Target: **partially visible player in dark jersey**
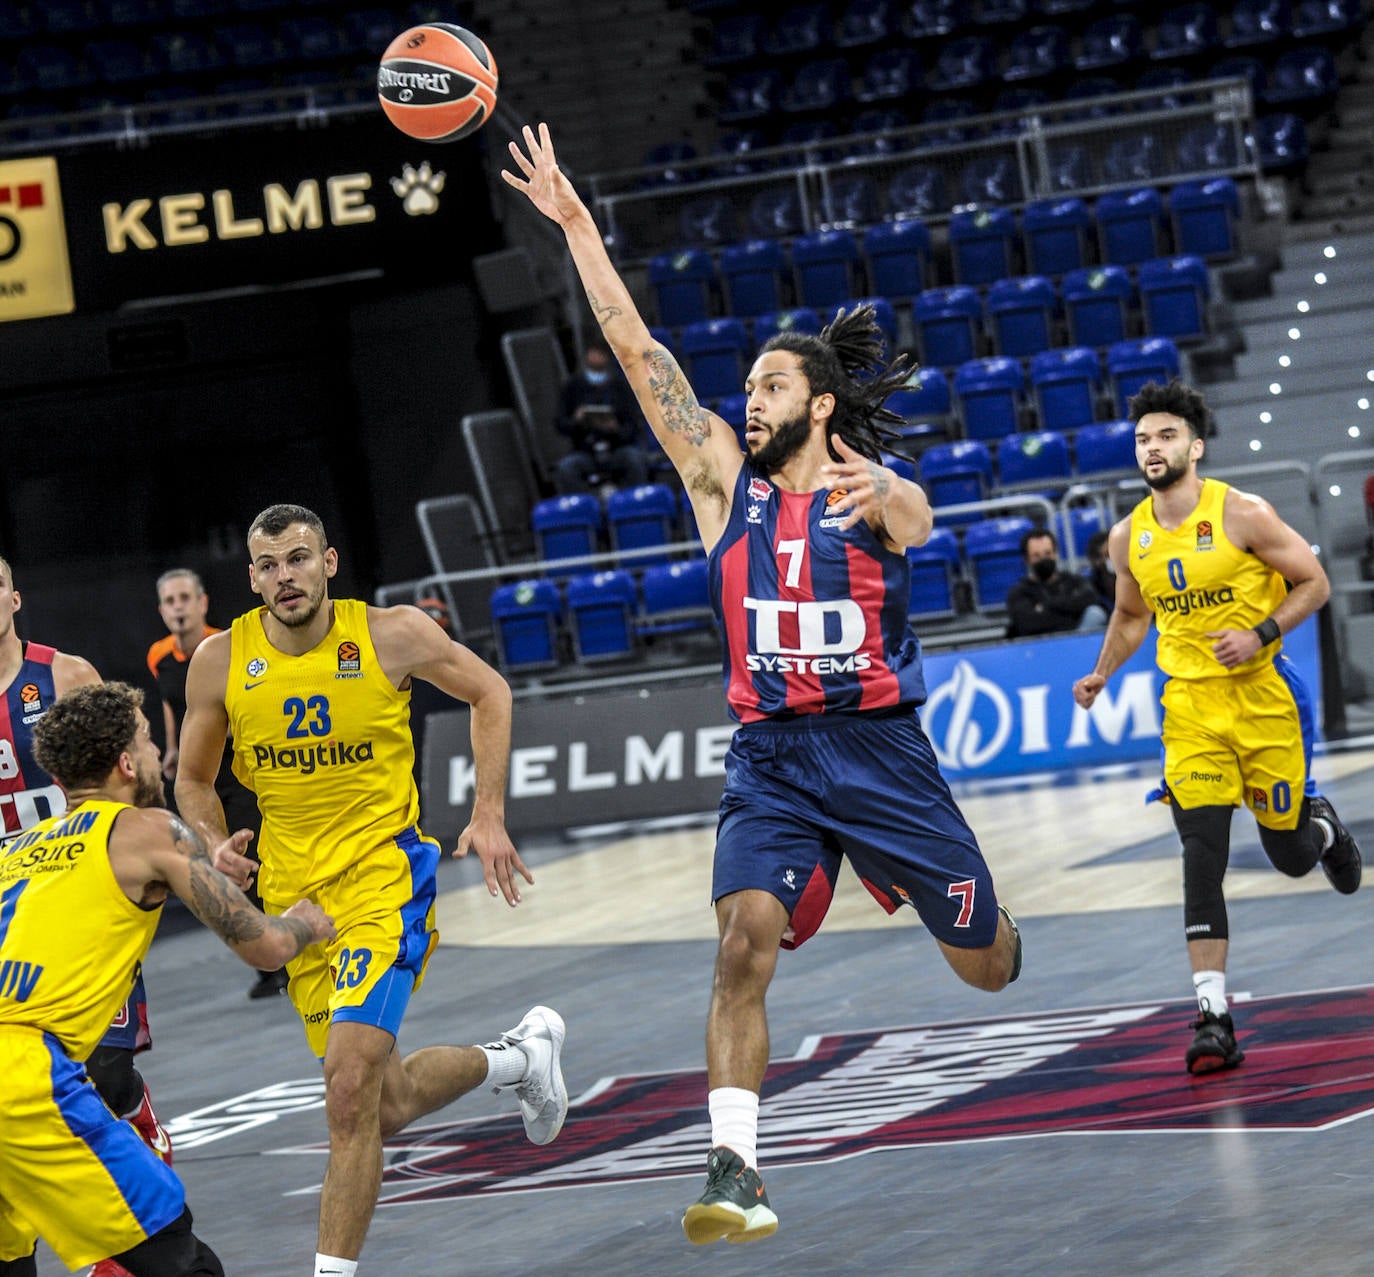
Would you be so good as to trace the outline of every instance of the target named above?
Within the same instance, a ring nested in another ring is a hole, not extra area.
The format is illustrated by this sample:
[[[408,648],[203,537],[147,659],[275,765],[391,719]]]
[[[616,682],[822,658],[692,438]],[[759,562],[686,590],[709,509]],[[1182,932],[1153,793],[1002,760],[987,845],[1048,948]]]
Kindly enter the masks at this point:
[[[701,406],[670,352],[654,340],[612,264],[592,216],[558,168],[546,125],[509,147],[521,174],[503,177],[563,230],[594,313],[661,445],[683,478],[709,560],[713,599],[725,641],[725,681],[730,711],[741,723],[726,761],[712,888],[720,935],[706,1037],[712,1142],[705,1191],[683,1216],[684,1229],[693,1243],[754,1240],[778,1227],[756,1168],[759,1092],[770,1053],[764,1000],[780,948],[800,945],[820,926],[845,856],[884,910],[913,906],[959,977],[978,988],[1000,990],[1020,972],[1020,940],[1009,914],[998,906],[988,868],[942,777],[915,712],[925,695],[919,644],[907,625],[910,580],[905,548],[926,541],[934,518],[923,491],[880,463],[885,428],[899,420],[881,405],[910,375],[902,361],[884,367],[881,336],[870,307],[839,314],[819,337],[786,332],[766,342],[749,373],[745,456],[730,425]]]
[[[176,779],[181,727],[186,713],[186,677],[191,656],[203,639],[220,631],[207,623],[208,599],[200,575],[188,568],[175,568],[163,573],[157,580],[158,611],[169,633],[149,647],[146,660],[162,701],[165,741],[162,768],[165,780],[170,783]],[[254,796],[232,775],[232,746],[227,740],[215,786],[231,829],[249,829],[255,835],[247,853],[255,859],[255,846],[261,819]],[[286,993],[287,973],[284,969],[261,973],[248,992],[251,999],[270,998]],[[251,901],[261,908],[254,878],[245,890]]]
[[[98,671],[84,658],[20,639],[13,624],[22,602],[9,563],[0,557],[0,740],[0,841],[7,840],[45,819],[67,811],[66,793],[35,760],[32,746],[33,728],[59,696],[75,687],[102,682]],[[127,1119],[158,1156],[169,1163],[172,1157],[170,1140],[153,1110],[145,1082],[134,1064],[134,1056],[151,1047],[143,979],[139,974],[127,1002],[85,1065],[101,1097],[113,1112]],[[96,1277],[119,1277],[125,1271],[108,1259],[91,1270]]]

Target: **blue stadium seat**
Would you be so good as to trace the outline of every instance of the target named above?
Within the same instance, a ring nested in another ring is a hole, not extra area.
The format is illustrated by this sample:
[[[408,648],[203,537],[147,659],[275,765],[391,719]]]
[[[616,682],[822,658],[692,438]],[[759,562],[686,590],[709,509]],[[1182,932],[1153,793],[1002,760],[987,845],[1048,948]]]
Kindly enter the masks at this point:
[[[1025,376],[1020,362],[1012,358],[997,356],[967,361],[959,366],[956,372],[954,386],[966,438],[973,440],[988,440],[1001,438],[1018,430],[1021,405],[1025,388]]]
[[[748,396],[742,392],[722,396],[716,401],[715,411],[733,430],[742,450],[746,449],[745,436]],[[686,509],[690,515],[690,501]]]
[[[903,454],[885,451],[882,455],[882,464],[900,477],[915,482],[917,473],[915,461]]]
[[[799,301],[807,307],[832,307],[854,295],[857,290],[859,254],[858,240],[851,231],[844,229],[831,229],[800,236],[792,242],[792,258],[796,273]]]
[[[151,38],[152,45],[172,76],[194,76],[223,69],[225,64],[222,54],[199,32],[191,30],[155,33]]]
[[[1163,219],[1164,203],[1159,191],[1151,187],[1118,191],[1108,191],[1097,198],[1095,210],[1102,260],[1109,264],[1129,266],[1159,257],[1163,248]]]
[[[998,64],[997,46],[989,36],[969,35],[952,39],[943,44],[927,83],[927,90],[936,93],[958,92],[978,87],[993,78]]]
[[[8,39],[16,41],[28,39],[42,31],[41,14],[35,12],[33,7],[22,0],[0,0],[0,32],[4,32]]]
[[[1135,431],[1134,423],[1128,420],[1116,420],[1111,422],[1095,423],[1083,426],[1077,431],[1074,438],[1075,468],[1080,475],[1086,476],[1114,471],[1134,470],[1136,466],[1134,437]]]
[[[749,205],[749,225],[753,234],[759,237],[791,237],[805,230],[803,209],[799,192],[794,184],[764,189],[752,198]]]
[[[1032,0],[980,0],[978,7],[979,26],[989,27],[1018,24],[1022,23],[1030,14],[1032,7]]]
[[[653,145],[643,154],[642,165],[652,171],[640,178],[640,186],[652,188],[677,185],[694,179],[701,168],[693,162],[698,158],[696,148],[687,141],[669,141]]]
[[[777,138],[777,145],[786,148],[789,157],[779,166],[786,168],[809,162],[819,164],[832,164],[838,162],[841,151],[828,143],[841,134],[831,112],[823,117],[796,119],[782,128]]]
[[[1011,153],[979,156],[964,165],[960,180],[961,190],[966,201],[973,204],[990,205],[1021,202],[1023,192],[1019,164]]]
[[[1151,105],[1156,109],[1178,109],[1182,104],[1181,94],[1169,92],[1173,89],[1189,89],[1195,79],[1183,65],[1156,65],[1140,75],[1135,86],[1138,91],[1149,91],[1159,95],[1157,102]]]
[[[1107,373],[1114,391],[1119,415],[1123,418],[1127,416],[1129,399],[1144,385],[1150,382],[1165,384],[1180,377],[1181,363],[1176,343],[1166,337],[1149,337],[1116,343],[1108,349],[1106,360]]]
[[[91,0],[45,0],[37,7],[43,15],[46,31],[58,37],[99,30],[101,18]]]
[[[157,21],[163,16],[161,6],[157,0],[102,0],[96,11],[104,24],[115,27],[143,25]]]
[[[675,539],[678,509],[673,489],[663,484],[649,483],[616,490],[607,497],[605,515],[612,549],[618,552],[671,544]],[[626,565],[637,567],[666,561],[666,555],[635,557]]]
[[[1023,487],[1036,483],[1048,483],[1051,496],[1067,485],[1073,475],[1067,437],[1055,430],[1042,430],[1035,432],[1008,436],[999,441],[996,455],[999,488]]]
[[[652,635],[712,627],[713,619],[709,596],[709,576],[707,560],[700,558],[646,568],[640,583],[642,599],[641,617],[638,628],[641,635]]]
[[[715,268],[711,256],[701,249],[680,249],[654,257],[649,264],[649,281],[656,294],[659,323],[669,327],[678,327],[705,319],[709,316],[712,284],[715,278]]]
[[[1025,117],[1033,114],[1040,108],[1054,103],[1050,95],[1045,89],[1021,86],[1009,87],[999,90],[992,104],[992,112],[1002,114],[1018,113],[1023,117],[997,126],[993,131],[998,135],[1017,136],[1026,126]]]
[[[601,505],[594,496],[577,494],[549,498],[536,503],[531,514],[531,524],[539,556],[546,560],[573,558],[593,554],[598,551],[603,519]],[[560,568],[550,574],[565,578],[576,569]]]
[[[1232,8],[1230,29],[1222,43],[1229,49],[1251,48],[1268,45],[1289,39],[1292,28],[1292,12],[1289,0],[1236,0]]]
[[[909,616],[915,618],[949,617],[956,614],[956,580],[959,574],[960,558],[957,537],[947,528],[934,528],[926,542],[921,546],[908,548],[906,552],[911,572]]]
[[[738,72],[726,82],[724,100],[717,114],[717,119],[722,122],[769,119],[778,112],[783,92],[783,82],[781,74],[775,67]]]
[[[1204,173],[1235,167],[1242,163],[1240,147],[1233,124],[1223,122],[1200,124],[1186,130],[1179,140],[1176,152],[1176,169],[1186,173]]]
[[[1321,39],[1339,36],[1358,27],[1364,20],[1359,0],[1295,0],[1292,29],[1294,37],[1300,40]]]
[[[548,669],[558,666],[558,627],[561,614],[561,605],[557,587],[548,580],[524,580],[496,588],[491,595],[490,607],[500,664],[506,671]]]
[[[847,61],[837,58],[824,58],[805,63],[799,67],[783,94],[780,107],[784,112],[797,113],[831,111],[836,110],[851,97],[851,75]]]
[[[1128,272],[1121,266],[1083,267],[1066,275],[1061,284],[1061,292],[1070,340],[1076,345],[1101,347],[1126,338],[1128,318],[1134,295],[1134,289]]]
[[[127,39],[93,40],[83,48],[83,57],[100,83],[117,86],[140,82],[158,74],[160,67],[154,61],[146,47]]]
[[[1109,531],[1110,525],[1101,508],[1095,505],[1075,506],[1059,511],[1059,542],[1073,558],[1081,560],[1086,557],[1088,541],[1099,531]]]
[[[1036,25],[1013,36],[1009,44],[1007,59],[1003,74],[1007,81],[1023,81],[1063,75],[1072,65],[1069,34],[1064,28],[1054,25]]]
[[[1208,331],[1207,305],[1210,295],[1210,281],[1207,267],[1200,257],[1192,255],[1180,255],[1144,263],[1139,267],[1138,283],[1146,333],[1153,336],[1166,336],[1177,340],[1204,335]]]
[[[1215,50],[1220,42],[1216,11],[1213,5],[1199,2],[1179,5],[1163,13],[1155,24],[1155,43],[1150,55],[1153,60],[1164,62],[1177,62],[1192,57],[1205,55]]]
[[[855,140],[847,150],[848,157],[873,156],[893,156],[909,148],[911,139],[888,135],[895,130],[908,130],[911,126],[910,117],[897,108],[871,107],[857,114],[852,120],[851,129]]]
[[[1095,175],[1095,161],[1090,155],[1087,147],[1081,144],[1056,142],[1050,149],[1048,160],[1048,174],[1050,189],[1057,192],[1076,192],[1094,184],[1098,180]]]
[[[953,367],[976,357],[982,316],[982,307],[976,290],[968,285],[925,290],[914,299],[912,314],[921,363],[928,366]]]
[[[1240,214],[1239,193],[1234,179],[1224,176],[1205,181],[1184,182],[1173,188],[1167,201],[1174,228],[1174,241],[1180,253],[1196,255],[1205,258],[1223,258],[1231,255],[1237,250],[1236,229]]]
[[[971,99],[952,96],[935,97],[922,111],[922,126],[947,126],[922,135],[918,142],[919,147],[940,147],[961,145],[971,139],[974,130],[957,122],[971,120],[980,113],[980,106]]]
[[[887,194],[888,207],[893,217],[915,219],[945,213],[950,207],[943,170],[935,164],[917,164],[900,169],[890,181]]]
[[[771,57],[777,57],[817,50],[823,47],[829,38],[830,16],[828,6],[820,3],[810,3],[793,6],[781,13],[763,39],[763,51]]]
[[[1163,143],[1155,132],[1134,132],[1108,143],[1102,164],[1108,181],[1115,183],[1143,183],[1152,181],[1167,170],[1168,162]]]
[[[930,235],[925,223],[915,217],[879,223],[865,230],[863,245],[870,281],[875,292],[892,300],[906,299],[914,296],[923,289],[927,275],[930,250]]]
[[[1233,55],[1222,59],[1213,64],[1207,73],[1208,78],[1218,79],[1227,78],[1243,78],[1249,83],[1253,102],[1261,101],[1268,87],[1268,73],[1263,63],[1256,57],[1249,55]]]
[[[1048,349],[1054,344],[1054,325],[1058,299],[1053,284],[1041,274],[998,280],[989,287],[985,304],[986,324],[997,352],[1002,356],[1027,357]]]
[[[842,48],[852,48],[884,43],[897,35],[896,20],[891,0],[849,0],[840,13],[835,26],[833,39],[836,46]]]
[[[1284,173],[1301,169],[1309,159],[1309,145],[1304,121],[1298,115],[1291,113],[1273,113],[1258,117],[1255,123],[1255,139],[1261,165],[1266,173]]]
[[[912,370],[907,379],[906,385],[889,396],[885,406],[899,413],[910,422],[928,420],[943,422],[949,417],[952,407],[949,383],[944,373],[938,367],[923,367]]]
[[[877,222],[881,217],[880,197],[875,179],[866,173],[841,173],[830,175],[825,188],[825,220],[832,227],[863,227]]]
[[[974,17],[970,0],[908,0],[904,6],[906,30],[913,41],[943,36],[973,23]]]
[[[1121,112],[1122,107],[1102,100],[1125,92],[1121,83],[1110,76],[1098,75],[1079,78],[1066,89],[1062,96],[1063,102],[1082,102],[1082,107],[1062,117],[1070,120],[1099,119]]]
[[[626,571],[613,570],[575,576],[567,581],[567,611],[576,659],[588,663],[625,658],[636,650],[636,630],[634,619],[639,605],[633,577]]]
[[[993,471],[991,454],[986,444],[975,440],[962,440],[929,448],[922,454],[919,465],[920,481],[932,506],[937,508],[986,500],[993,483]],[[975,514],[943,517],[945,522],[951,524],[974,521],[979,517]]]
[[[743,176],[757,172],[765,166],[765,161],[750,157],[756,152],[767,147],[767,138],[761,129],[726,130],[719,135],[712,151],[714,171],[721,176]]]
[[[695,246],[723,244],[735,238],[736,232],[735,210],[731,200],[716,194],[709,194],[685,201],[679,213],[679,229],[682,239],[686,244]]]
[[[725,15],[712,24],[712,45],[702,59],[707,66],[725,66],[756,61],[762,52],[762,43],[766,28],[763,16],[755,11],[746,13]]]
[[[1031,359],[1029,373],[1039,421],[1043,429],[1070,430],[1094,422],[1096,401],[1102,378],[1102,371],[1096,351],[1088,347],[1070,347],[1045,351]]]
[[[881,48],[868,58],[861,69],[858,83],[855,89],[855,96],[859,102],[871,102],[907,99],[918,89],[921,82],[921,61],[916,51],[907,47]]]
[[[1116,13],[1093,20],[1082,33],[1080,54],[1075,58],[1075,68],[1080,71],[1095,71],[1111,68],[1122,68],[1134,63],[1143,55],[1144,47],[1143,31],[1140,21],[1134,14]]]
[[[61,94],[86,87],[94,82],[96,78],[90,65],[67,48],[41,44],[28,44],[21,48],[15,56],[15,67],[21,82],[43,93]]]
[[[1092,221],[1087,205],[1081,198],[1074,198],[1033,201],[1022,212],[1022,230],[1028,268],[1033,274],[1059,276],[1084,265],[1088,234]]]
[[[737,318],[718,318],[687,325],[682,331],[680,345],[688,364],[689,380],[699,398],[710,399],[738,392],[744,382],[743,362],[748,352],[748,340],[743,323]]]
[[[984,285],[1011,275],[1017,223],[1012,212],[1005,208],[976,208],[956,210],[950,218],[948,231],[955,278],[962,285]]]
[[[755,318],[753,329],[755,347],[761,347],[770,338],[778,333],[791,331],[818,335],[822,326],[820,318],[815,310],[805,307],[796,307],[771,312]]]
[[[1002,517],[978,521],[966,529],[964,537],[964,556],[971,570],[975,602],[980,611],[996,610],[1004,607],[1009,588],[1026,573],[1020,547],[1021,539],[1032,526],[1031,521],[1023,517]]]
[[[738,244],[726,246],[720,250],[720,273],[724,283],[728,311],[735,316],[750,317],[776,310],[782,305],[782,293],[788,270],[787,254],[783,245],[775,239],[751,239]]]
[[[1271,68],[1268,88],[1264,96],[1264,105],[1280,108],[1313,106],[1326,103],[1336,95],[1340,85],[1333,55],[1325,47],[1287,49],[1278,55]]]

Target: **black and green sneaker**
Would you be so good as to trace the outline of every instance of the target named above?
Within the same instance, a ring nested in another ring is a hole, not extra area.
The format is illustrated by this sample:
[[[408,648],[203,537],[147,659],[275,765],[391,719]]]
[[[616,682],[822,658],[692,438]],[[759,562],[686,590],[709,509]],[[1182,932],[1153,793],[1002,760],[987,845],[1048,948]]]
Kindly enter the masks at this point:
[[[735,1243],[755,1241],[771,1235],[778,1227],[778,1218],[772,1211],[761,1179],[756,1169],[746,1166],[737,1153],[720,1145],[710,1151],[707,1161],[707,1181],[704,1192],[687,1210],[682,1221],[685,1234],[692,1244],[703,1245],[722,1239]]]
[[[1244,1054],[1236,1040],[1232,1018],[1228,1012],[1219,1016],[1209,1011],[1202,1012],[1192,1025],[1196,1033],[1185,1057],[1188,1072],[1196,1076],[1232,1068],[1244,1061]]]

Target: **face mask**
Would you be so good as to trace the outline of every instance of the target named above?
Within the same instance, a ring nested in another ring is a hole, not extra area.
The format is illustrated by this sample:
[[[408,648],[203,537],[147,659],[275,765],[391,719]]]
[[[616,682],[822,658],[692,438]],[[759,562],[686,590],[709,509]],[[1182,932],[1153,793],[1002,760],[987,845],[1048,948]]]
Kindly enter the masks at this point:
[[[597,370],[587,369],[584,374],[586,381],[590,384],[599,386],[609,381],[609,370]]]
[[[1031,566],[1032,574],[1042,582],[1047,582],[1057,572],[1057,559],[1041,559],[1034,562]]]

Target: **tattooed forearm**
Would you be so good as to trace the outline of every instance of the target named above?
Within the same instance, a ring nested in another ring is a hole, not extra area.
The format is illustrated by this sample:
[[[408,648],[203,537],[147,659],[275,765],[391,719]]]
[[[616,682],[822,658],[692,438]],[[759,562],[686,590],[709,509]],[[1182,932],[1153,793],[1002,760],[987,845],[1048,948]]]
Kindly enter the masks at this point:
[[[603,305],[595,294],[588,290],[587,295],[589,303],[599,323],[603,326],[611,319],[620,316],[625,312],[618,306],[612,305]]]
[[[681,436],[694,446],[701,446],[711,437],[708,417],[673,357],[663,347],[652,347],[643,356],[652,392],[661,409],[665,425],[670,432]]]
[[[891,488],[891,472],[874,462],[869,462],[867,467],[875,498],[881,505],[887,501]]]
[[[185,902],[203,923],[231,944],[253,941],[262,936],[267,927],[268,918],[255,908],[229,880],[201,859],[194,859],[191,864],[190,881],[190,898]]]
[[[171,816],[171,831],[174,843],[178,851],[189,859],[206,861],[210,859],[208,850],[203,840],[193,829],[177,816]]]

